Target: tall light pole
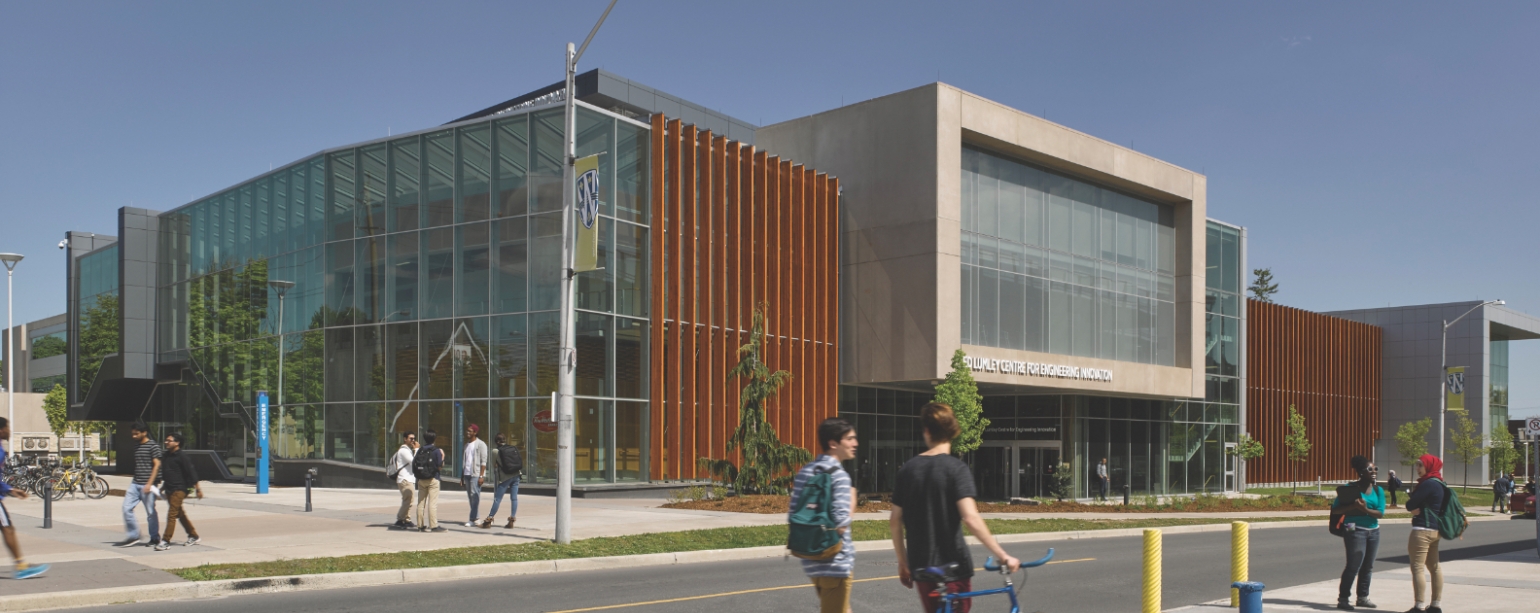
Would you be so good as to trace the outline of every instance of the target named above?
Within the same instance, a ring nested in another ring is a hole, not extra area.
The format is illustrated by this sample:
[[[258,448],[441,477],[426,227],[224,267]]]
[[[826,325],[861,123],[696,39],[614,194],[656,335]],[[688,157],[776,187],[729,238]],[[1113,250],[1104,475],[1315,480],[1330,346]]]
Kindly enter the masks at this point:
[[[284,303],[286,292],[296,284],[294,282],[281,280],[269,280],[267,284],[276,291],[279,301],[279,313],[276,329],[278,353],[278,375],[277,406],[283,407],[284,343],[283,335],[284,315]],[[269,445],[262,445],[260,450],[261,456],[259,460],[259,493],[266,493],[267,474],[269,469],[270,463],[269,457],[270,453]],[[258,432],[259,440],[267,440],[266,432]],[[266,420],[261,421],[270,423],[271,416]],[[259,426],[266,427],[260,421]]]
[[[7,340],[6,361],[6,374],[5,381],[8,399],[8,422],[14,429],[14,389],[15,385],[14,376],[15,365],[14,334],[12,318],[13,302],[13,275],[15,266],[25,257],[14,253],[0,253],[0,262],[4,262],[7,272],[7,317],[6,336]]]
[[[618,0],[612,0],[581,46],[575,50],[572,42],[566,46],[564,104],[565,110],[565,158],[563,166],[562,251],[560,323],[561,329],[557,405],[558,438],[557,442],[558,470],[556,521],[556,543],[566,544],[571,542],[571,494],[574,478],[575,460],[573,410],[576,360],[575,341],[575,273],[572,212],[576,205],[575,174],[576,151],[575,106],[574,84],[577,62]]]
[[[1453,320],[1443,322],[1441,348],[1441,366],[1439,378],[1440,386],[1439,437],[1439,460],[1443,462],[1445,453],[1445,427],[1447,404],[1447,379],[1448,375],[1447,356],[1447,331],[1455,323],[1476,310],[1488,305],[1505,305],[1504,299],[1495,300],[1482,302]]]

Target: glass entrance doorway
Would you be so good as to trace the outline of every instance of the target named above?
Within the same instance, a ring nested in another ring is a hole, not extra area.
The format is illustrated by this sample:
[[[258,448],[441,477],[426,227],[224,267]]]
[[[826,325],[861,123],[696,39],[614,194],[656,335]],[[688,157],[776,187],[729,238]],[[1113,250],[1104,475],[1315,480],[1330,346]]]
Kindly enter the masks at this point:
[[[1060,464],[1060,443],[1056,441],[991,441],[985,443],[975,452],[974,471],[980,500],[1001,501],[1017,498],[1051,497],[1050,479]]]

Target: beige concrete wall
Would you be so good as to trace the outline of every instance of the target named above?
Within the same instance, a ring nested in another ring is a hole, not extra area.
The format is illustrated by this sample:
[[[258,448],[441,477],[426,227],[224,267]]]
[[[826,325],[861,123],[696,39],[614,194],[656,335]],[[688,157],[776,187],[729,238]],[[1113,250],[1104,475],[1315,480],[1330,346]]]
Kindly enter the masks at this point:
[[[877,383],[941,379],[949,371],[952,352],[960,346],[960,300],[961,148],[967,142],[1173,206],[1176,210],[1177,274],[1176,368],[1116,362],[1119,372],[1140,373],[1113,384],[1128,387],[1110,391],[1105,383],[1063,380],[1050,387],[1063,390],[1175,397],[1203,397],[1202,365],[1206,214],[1206,177],[944,84],[937,83],[759,129],[755,139],[761,147],[840,177],[844,189],[842,231],[843,315],[842,382]],[[1005,352],[1040,356],[1029,361],[1079,364],[1086,359],[988,348],[994,354]],[[1024,384],[1019,379],[998,382]]]

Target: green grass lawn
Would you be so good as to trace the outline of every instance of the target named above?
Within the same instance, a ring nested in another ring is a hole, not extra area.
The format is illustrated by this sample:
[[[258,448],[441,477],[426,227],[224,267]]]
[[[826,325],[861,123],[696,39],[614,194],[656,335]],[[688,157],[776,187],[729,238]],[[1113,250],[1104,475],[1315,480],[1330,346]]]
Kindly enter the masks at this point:
[[[284,560],[253,563],[207,565],[168,571],[185,579],[196,581],[451,566],[507,562],[535,561],[783,545],[786,540],[786,525],[738,527],[585,539],[566,545],[543,542],[320,558]],[[1117,520],[1054,519],[985,520],[994,534],[1008,534],[1161,527],[1208,524],[1226,524],[1234,520],[1223,518],[1158,518]],[[854,540],[884,540],[889,538],[887,522],[881,519],[854,522]],[[1296,517],[1248,518],[1251,523],[1300,520]]]
[[[1471,509],[1485,510],[1491,508],[1493,501],[1493,493],[1490,486],[1478,487],[1474,485],[1464,489],[1460,486],[1451,486],[1464,506]],[[1248,488],[1245,493],[1265,495],[1287,495],[1296,488]],[[1329,492],[1342,483],[1332,482],[1323,484],[1323,490]],[[1315,489],[1313,485],[1307,487],[1303,486],[1297,489],[1301,492],[1309,492],[1313,493]],[[1404,491],[1398,498],[1399,503],[1404,504],[1408,496]]]

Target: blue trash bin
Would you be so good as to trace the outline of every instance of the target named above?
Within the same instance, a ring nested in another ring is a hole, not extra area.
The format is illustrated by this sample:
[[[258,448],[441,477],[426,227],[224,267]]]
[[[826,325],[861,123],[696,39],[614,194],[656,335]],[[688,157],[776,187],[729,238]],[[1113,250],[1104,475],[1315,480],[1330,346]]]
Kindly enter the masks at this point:
[[[1262,599],[1265,585],[1259,582],[1234,582],[1231,587],[1239,589],[1239,613],[1262,613]]]

